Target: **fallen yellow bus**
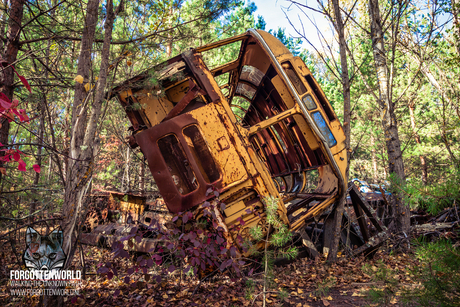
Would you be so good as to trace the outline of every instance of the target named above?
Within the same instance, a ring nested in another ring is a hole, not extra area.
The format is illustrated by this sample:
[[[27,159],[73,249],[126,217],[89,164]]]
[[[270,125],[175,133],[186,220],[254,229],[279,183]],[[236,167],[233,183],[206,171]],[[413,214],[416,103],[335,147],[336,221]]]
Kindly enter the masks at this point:
[[[325,94],[303,61],[294,55],[277,39],[267,32],[252,29],[241,35],[187,51],[117,86],[112,93],[123,106],[132,125],[132,135],[128,141],[133,148],[139,146],[145,157],[154,179],[169,211],[173,213],[199,209],[205,200],[209,201],[216,195],[207,193],[211,187],[219,192],[219,198],[227,207],[217,213],[231,242],[239,234],[247,238],[249,229],[257,225],[267,231],[263,198],[271,196],[279,199],[278,214],[292,231],[298,231],[330,208],[347,192],[345,135],[342,126]],[[232,228],[239,220],[244,220],[244,227]],[[149,82],[153,77],[157,82]]]

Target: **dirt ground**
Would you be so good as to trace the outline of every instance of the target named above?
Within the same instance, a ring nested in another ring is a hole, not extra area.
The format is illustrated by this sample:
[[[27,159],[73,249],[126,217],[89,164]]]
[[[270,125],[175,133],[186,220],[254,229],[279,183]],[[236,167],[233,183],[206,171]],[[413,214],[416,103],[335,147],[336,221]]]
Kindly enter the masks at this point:
[[[218,275],[200,283],[197,279],[185,279],[178,274],[171,275],[160,283],[152,281],[146,282],[141,274],[136,287],[129,287],[123,281],[123,264],[119,263],[119,275],[110,280],[95,273],[98,263],[109,260],[110,252],[92,247],[85,247],[87,274],[87,279],[82,282],[78,297],[66,297],[66,305],[85,306],[224,306],[262,306],[263,272],[242,278],[231,278],[227,276]],[[406,254],[390,254],[380,251],[372,259],[340,257],[336,264],[327,264],[324,258],[316,261],[305,258],[297,260],[290,264],[274,268],[272,277],[268,279],[268,288],[266,292],[266,306],[293,306],[297,307],[314,306],[381,306],[377,303],[373,304],[365,295],[371,287],[383,287],[385,282],[377,280],[372,272],[378,272],[383,267],[388,269],[393,279],[403,284],[412,284],[410,270],[417,264],[413,256]],[[0,306],[36,306],[39,302],[39,296],[11,296],[7,278],[1,281]],[[397,295],[389,299],[389,306],[399,306]],[[75,259],[77,269],[79,264]]]

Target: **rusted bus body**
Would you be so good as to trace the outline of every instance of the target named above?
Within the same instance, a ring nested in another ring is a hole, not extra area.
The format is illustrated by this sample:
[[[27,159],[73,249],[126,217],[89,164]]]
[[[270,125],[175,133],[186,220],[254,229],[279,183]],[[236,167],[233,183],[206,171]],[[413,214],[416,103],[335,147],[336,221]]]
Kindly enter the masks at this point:
[[[216,196],[205,192],[211,187],[219,191],[220,200],[226,204],[226,208],[221,214],[223,225],[234,239],[237,234],[232,227],[240,217],[246,222],[240,230],[245,237],[249,228],[258,225],[266,229],[263,197],[273,196],[280,199],[278,214],[295,231],[328,208],[346,192],[345,182],[346,156],[343,129],[327,98],[307,67],[299,57],[294,57],[284,45],[269,33],[258,30],[249,30],[245,34],[184,52],[159,66],[127,81],[112,91],[124,107],[132,125],[133,134],[129,143],[134,147],[139,146],[147,160],[152,174],[170,212],[178,212],[193,209]],[[205,59],[212,51],[227,60],[217,66]],[[148,83],[152,78],[156,80],[155,86]],[[315,173],[318,180],[309,180]]]
[[[166,227],[170,217],[165,215],[167,212],[162,198],[158,198],[152,202],[147,202],[147,196],[134,193],[125,193],[114,191],[110,191],[98,190],[94,195],[88,196],[90,210],[87,215],[80,238],[80,243],[88,245],[96,245],[102,247],[112,247],[113,243],[122,241],[127,250],[134,250],[140,252],[152,252],[158,242],[155,238],[157,234],[147,230],[146,225],[150,225],[153,219],[159,222],[160,227]],[[134,242],[123,241],[122,238],[130,234],[133,228],[145,230],[142,240]]]

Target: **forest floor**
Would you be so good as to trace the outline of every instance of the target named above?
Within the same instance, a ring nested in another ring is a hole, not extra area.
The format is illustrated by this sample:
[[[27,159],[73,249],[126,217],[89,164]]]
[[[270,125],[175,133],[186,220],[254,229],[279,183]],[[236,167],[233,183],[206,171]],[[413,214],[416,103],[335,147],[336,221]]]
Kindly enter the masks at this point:
[[[382,252],[383,248],[371,259],[361,257],[352,259],[341,257],[337,263],[328,265],[323,258],[315,261],[305,258],[299,259],[292,263],[274,268],[273,273],[269,279],[269,288],[265,299],[267,306],[382,306],[384,303],[389,306],[400,306],[400,293],[404,287],[416,287],[411,271],[418,265],[414,255],[402,253],[397,254]],[[221,274],[200,283],[196,277],[183,279],[178,275],[171,275],[160,283],[152,282],[138,282],[137,287],[128,287],[123,281],[121,263],[118,271],[120,278],[115,277],[110,280],[96,273],[97,264],[106,261],[111,257],[109,251],[86,246],[83,251],[86,256],[87,278],[82,282],[79,297],[74,298],[66,297],[67,305],[84,306],[226,306],[262,306],[263,273],[259,273],[249,277],[232,279]],[[38,306],[39,296],[11,296],[9,283],[4,277],[0,284],[0,306]],[[386,289],[386,293],[380,302],[374,303],[369,299],[369,289],[373,288]],[[120,290],[119,295],[114,295],[116,289]],[[80,264],[75,260],[77,269]]]

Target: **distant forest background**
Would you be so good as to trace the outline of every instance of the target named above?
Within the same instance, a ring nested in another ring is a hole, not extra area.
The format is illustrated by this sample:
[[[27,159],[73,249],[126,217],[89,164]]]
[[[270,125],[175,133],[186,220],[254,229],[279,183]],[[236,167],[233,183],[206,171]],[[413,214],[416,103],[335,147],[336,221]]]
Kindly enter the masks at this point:
[[[294,54],[302,58],[322,87],[344,125],[350,128],[350,178],[360,178],[373,183],[388,184],[391,180],[385,134],[382,128],[379,108],[374,92],[378,86],[367,1],[344,1],[341,5],[344,38],[346,42],[350,98],[349,122],[343,120],[344,108],[341,59],[338,39],[323,40],[323,47],[301,48],[310,35],[318,35],[314,26],[307,22],[308,7],[291,0],[286,3],[304,10],[304,29],[296,29],[299,38],[288,37],[285,29],[266,29],[264,18],[255,14],[256,8],[253,3],[233,0],[214,1],[200,0],[178,1],[109,1],[5,0],[0,3],[0,29],[2,112],[0,135],[2,161],[0,183],[0,222],[13,221],[41,209],[49,213],[60,211],[74,183],[81,179],[88,193],[97,189],[150,192],[158,190],[141,154],[127,145],[129,123],[121,106],[114,100],[107,101],[104,96],[117,84],[185,50],[239,34],[250,28],[263,29],[278,37]],[[436,2],[412,1],[400,2],[380,1],[380,9],[390,80],[391,102],[394,108],[404,164],[406,184],[400,184],[406,201],[412,208],[423,207],[435,213],[459,200],[460,136],[460,36],[458,0]],[[75,153],[81,154],[91,150],[92,167],[80,169],[78,176],[71,172],[69,165],[75,163]],[[337,31],[332,3],[319,2],[318,8],[331,23],[331,28]],[[80,115],[86,126],[77,128],[84,134],[80,142],[72,143],[76,122]],[[89,44],[84,39],[88,18],[92,18],[94,32]],[[24,83],[13,72],[12,67],[28,81]],[[219,53],[208,61],[219,61]],[[13,105],[7,105],[5,96]]]

